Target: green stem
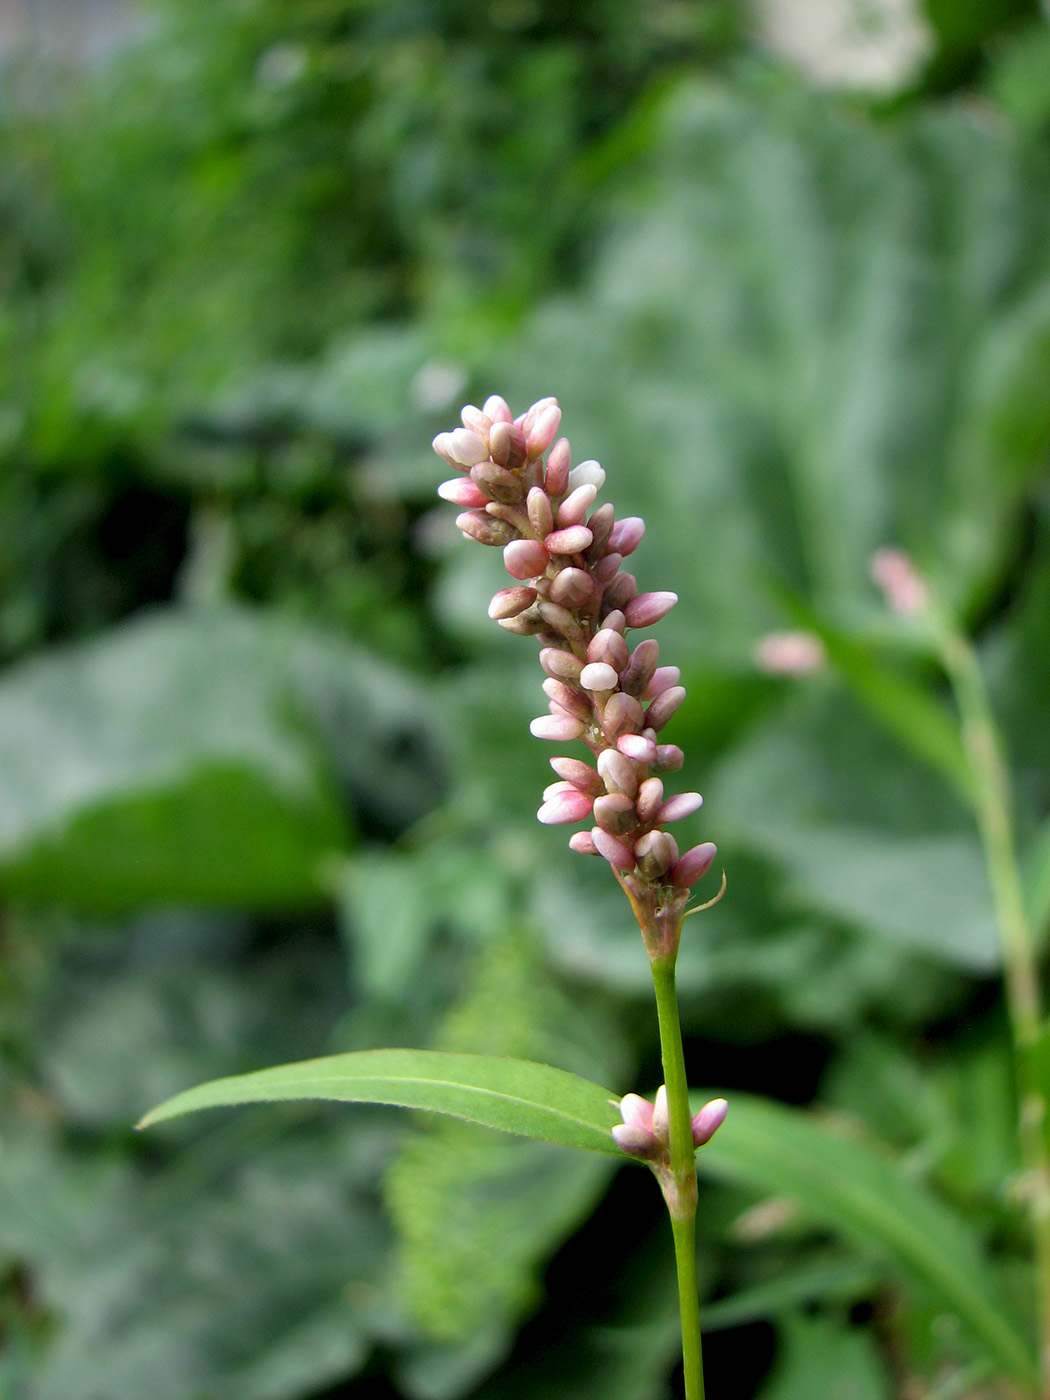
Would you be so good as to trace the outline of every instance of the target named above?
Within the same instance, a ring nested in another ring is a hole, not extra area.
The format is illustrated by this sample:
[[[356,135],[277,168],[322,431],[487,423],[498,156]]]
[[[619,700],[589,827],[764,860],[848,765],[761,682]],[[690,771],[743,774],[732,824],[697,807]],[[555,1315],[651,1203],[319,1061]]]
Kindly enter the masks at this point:
[[[1047,1146],[1048,1109],[1046,1095],[1034,1066],[1034,1053],[1042,1031],[1043,1015],[1034,937],[1024,903],[1012,817],[1012,796],[1009,772],[979,663],[970,643],[955,627],[942,622],[935,634],[960,712],[963,741],[974,782],[976,813],[1003,950],[1006,993],[1015,1060],[1019,1099],[1018,1137],[1036,1256],[1037,1315],[1042,1398],[1050,1400],[1050,1157]]]
[[[688,1089],[676,993],[674,957],[652,963],[664,1074],[668,1103],[671,1166],[670,1179],[664,1182],[664,1192],[670,1214],[675,1250],[681,1320],[685,1393],[686,1400],[704,1400],[704,1391],[695,1232],[697,1201],[697,1181]]]

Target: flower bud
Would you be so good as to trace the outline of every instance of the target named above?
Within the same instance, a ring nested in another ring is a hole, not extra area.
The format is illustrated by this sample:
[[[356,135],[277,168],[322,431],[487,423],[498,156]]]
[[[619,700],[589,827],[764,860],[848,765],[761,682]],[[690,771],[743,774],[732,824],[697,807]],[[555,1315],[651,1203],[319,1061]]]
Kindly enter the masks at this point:
[[[548,456],[544,482],[546,490],[551,497],[560,497],[566,492],[571,462],[570,446],[567,439],[563,438],[555,442]]]
[[[543,715],[530,721],[530,731],[534,737],[555,741],[566,741],[581,738],[586,730],[583,723],[568,716]]]
[[[607,503],[593,512],[587,523],[592,532],[594,538],[588,553],[589,561],[596,564],[606,552],[612,553],[616,551],[607,550],[608,540],[615,523],[615,513],[612,505]]]
[[[871,560],[871,576],[882,591],[889,607],[900,616],[911,617],[922,613],[929,605],[929,591],[927,585],[915,568],[909,556],[900,549],[884,548],[877,551]]]
[[[592,662],[583,667],[580,680],[584,688],[590,691],[611,691],[617,688],[618,674],[612,666],[602,662]]]
[[[503,546],[513,539],[513,529],[503,521],[498,520],[479,510],[471,510],[456,517],[456,525],[463,534],[479,543],[491,546]]]
[[[584,820],[590,813],[593,803],[593,799],[574,789],[557,794],[542,805],[537,814],[540,823],[553,825],[572,823]]]
[[[544,490],[539,487],[534,487],[528,492],[527,503],[527,510],[530,522],[538,535],[544,536],[552,532],[554,518],[550,499]]]
[[[631,655],[630,662],[622,673],[621,685],[626,692],[640,698],[644,695],[656,670],[659,653],[659,644],[653,639],[647,638],[638,643]]]
[[[494,595],[488,606],[488,616],[494,620],[513,618],[530,607],[536,598],[536,590],[528,587],[518,586],[501,590]]]
[[[511,576],[522,580],[526,580],[543,574],[549,562],[547,551],[539,541],[524,539],[516,539],[507,544],[504,550],[504,561],[507,571]]]
[[[651,831],[642,835],[636,842],[635,851],[638,868],[649,880],[660,880],[677,861],[679,856],[677,844],[669,833],[661,831]]]
[[[544,546],[550,554],[567,556],[583,552],[590,544],[593,538],[591,532],[586,526],[577,525],[564,529],[556,530],[545,537]]]
[[[550,629],[571,641],[577,639],[583,635],[583,629],[574,617],[571,611],[557,603],[541,599],[537,604],[537,610]]]
[[[543,689],[552,705],[578,719],[588,722],[592,719],[592,710],[590,702],[580,691],[557,679],[549,678],[543,682]]]
[[[637,793],[639,785],[639,777],[635,766],[621,753],[614,749],[605,749],[598,755],[597,770],[608,792],[619,792],[633,799]]]
[[[652,700],[665,691],[678,684],[680,680],[681,673],[679,668],[675,666],[666,666],[662,667],[655,667],[645,688],[642,698],[647,701]]]
[[[684,764],[684,753],[679,746],[671,744],[657,745],[657,756],[653,765],[654,772],[661,773],[679,772]]]
[[[544,631],[544,622],[532,608],[512,617],[498,619],[498,625],[505,630],[517,635],[528,636],[534,636]]]
[[[692,1135],[694,1148],[700,1148],[708,1143],[726,1119],[729,1105],[725,1099],[715,1099],[708,1102],[692,1119]]]
[[[628,626],[632,626],[630,611],[630,604],[635,597],[637,586],[635,578],[629,573],[622,571],[617,573],[606,589],[603,599],[603,607],[620,609],[624,611]]]
[[[675,795],[665,802],[660,809],[657,818],[658,823],[662,825],[680,820],[698,811],[703,803],[703,797],[697,792],[687,792]]]
[[[686,692],[683,686],[672,686],[652,701],[645,712],[646,725],[658,732],[662,729],[685,700]],[[542,612],[542,603],[539,610]]]
[[[616,836],[623,836],[635,826],[635,816],[634,805],[630,797],[623,793],[612,793],[597,797],[594,801],[593,818],[603,831]]]
[[[581,524],[586,518],[588,510],[595,500],[597,493],[595,486],[585,484],[579,486],[566,497],[558,508],[557,517],[558,526],[563,528]]]
[[[520,503],[524,494],[522,481],[515,473],[493,462],[487,460],[472,467],[470,473],[471,478],[491,500],[509,504]]]
[[[670,1129],[669,1124],[669,1112],[666,1085],[662,1084],[657,1091],[653,1108],[650,1130],[657,1139],[665,1146],[669,1146]]]
[[[489,454],[495,464],[513,471],[520,471],[527,461],[525,436],[520,427],[509,421],[500,421],[494,423],[489,435]]]
[[[621,633],[606,627],[598,631],[589,643],[587,651],[588,660],[594,662],[604,662],[613,668],[618,674],[627,666],[629,655],[627,644]]]
[[[599,827],[595,827],[589,832],[598,853],[618,870],[627,871],[633,869],[635,862],[633,851],[627,844]]]
[[[575,466],[570,473],[567,484],[570,491],[575,491],[582,485],[592,485],[595,489],[595,494],[602,488],[606,479],[606,472],[595,459],[589,459]]]
[[[569,839],[569,847],[575,852],[588,855],[597,855],[598,851],[589,832],[577,832]]]
[[[583,761],[568,757],[557,757],[550,760],[551,767],[561,778],[592,797],[600,796],[604,790],[602,778],[590,765]]]
[[[632,697],[618,691],[611,695],[603,710],[602,725],[606,738],[613,742],[623,733],[640,731],[643,726],[643,712],[640,703]]]
[[[550,586],[550,596],[553,601],[569,609],[577,609],[589,602],[594,592],[594,584],[589,574],[584,570],[572,566],[559,571]]]
[[[634,628],[648,627],[662,619],[678,601],[678,595],[672,592],[651,592],[632,597],[625,610],[628,626]]]
[[[483,409],[484,414],[490,418],[494,423],[512,423],[513,415],[505,399],[498,395],[493,395],[486,399]]]
[[[708,872],[717,854],[717,846],[707,841],[686,851],[670,870],[670,882],[680,888],[688,888],[697,882]]]
[[[449,436],[448,449],[455,461],[467,467],[471,467],[489,458],[489,447],[485,439],[475,432],[465,427],[453,430]]]
[[[651,777],[640,783],[636,805],[637,814],[639,822],[646,825],[653,824],[664,800],[664,790],[662,781],[657,777]]]
[[[625,517],[616,523],[610,536],[609,544],[611,549],[620,553],[625,557],[634,552],[643,537],[645,530],[645,524],[643,519],[639,517]]]
[[[664,1148],[651,1133],[632,1125],[618,1124],[613,1127],[611,1131],[614,1138],[623,1151],[630,1156],[644,1160],[651,1160],[661,1157],[664,1153]]]
[[[597,582],[604,585],[610,584],[617,574],[623,558],[617,554],[611,554],[603,557],[592,565],[592,573]]]
[[[461,419],[464,427],[474,432],[484,439],[487,439],[493,421],[490,416],[473,405],[466,405],[461,411]]]
[[[607,613],[604,618],[602,626],[604,630],[611,630],[616,631],[623,635],[626,628],[626,620],[623,613],[618,610],[614,610]]]
[[[654,763],[658,755],[657,745],[650,739],[642,735],[634,734],[624,734],[617,739],[616,746],[619,752],[628,758],[646,764]]]
[[[540,457],[553,442],[561,419],[561,409],[555,402],[548,405],[537,416],[532,427],[526,431],[528,457],[534,459]]]
[[[621,1099],[619,1107],[624,1124],[651,1132],[653,1128],[654,1105],[640,1095],[629,1093]]]
[[[546,647],[541,649],[539,657],[541,665],[548,675],[554,678],[574,682],[578,681],[582,671],[583,663],[572,653],[557,647]]]
[[[463,507],[477,508],[486,506],[489,498],[469,477],[460,477],[441,483],[437,489],[437,493],[442,499]]]

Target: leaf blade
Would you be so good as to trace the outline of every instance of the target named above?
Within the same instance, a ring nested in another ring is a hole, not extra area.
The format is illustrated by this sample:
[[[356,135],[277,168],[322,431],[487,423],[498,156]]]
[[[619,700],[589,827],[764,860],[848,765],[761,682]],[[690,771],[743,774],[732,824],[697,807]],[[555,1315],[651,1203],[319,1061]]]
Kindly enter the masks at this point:
[[[504,1132],[621,1156],[610,1130],[619,1119],[617,1095],[579,1076],[534,1062],[491,1056],[420,1050],[389,1049],[355,1052],[295,1063],[213,1081],[180,1093],[148,1113],[137,1125],[141,1128],[203,1108],[300,1099],[372,1103],[443,1113]]]

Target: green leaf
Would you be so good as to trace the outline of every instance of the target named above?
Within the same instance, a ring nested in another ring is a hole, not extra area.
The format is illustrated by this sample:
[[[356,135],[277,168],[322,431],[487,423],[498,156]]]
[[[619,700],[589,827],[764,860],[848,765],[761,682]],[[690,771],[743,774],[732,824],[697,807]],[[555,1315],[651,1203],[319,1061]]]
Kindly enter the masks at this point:
[[[809,1114],[757,1098],[733,1094],[727,1123],[698,1155],[699,1169],[798,1200],[808,1215],[892,1263],[913,1282],[934,1293],[947,1310],[958,1317],[974,1341],[1004,1371],[1034,1385],[1036,1376],[1033,1352],[1002,1302],[976,1233],[943,1202],[918,1183],[906,1178],[890,1158],[857,1137],[849,1136]]]
[[[889,1400],[891,1393],[890,1379],[879,1356],[874,1338],[867,1332],[841,1324],[827,1317],[809,1317],[796,1314],[785,1318],[778,1328],[778,1354],[771,1377],[759,1394],[759,1400],[810,1400],[814,1395],[826,1400]]]
[[[498,1057],[405,1049],[383,1049],[325,1057],[214,1081],[181,1093],[147,1114],[138,1125],[142,1127],[203,1108],[285,1100],[312,1099],[384,1104],[438,1112],[525,1137],[622,1156],[610,1130],[620,1120],[617,1095],[575,1075],[533,1062]]]

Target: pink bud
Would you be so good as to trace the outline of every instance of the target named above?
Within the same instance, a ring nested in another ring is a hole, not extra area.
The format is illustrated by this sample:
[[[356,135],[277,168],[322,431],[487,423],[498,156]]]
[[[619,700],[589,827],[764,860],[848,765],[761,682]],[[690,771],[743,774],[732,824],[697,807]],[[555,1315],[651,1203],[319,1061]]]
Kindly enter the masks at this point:
[[[554,519],[550,500],[546,492],[541,487],[533,487],[528,493],[526,504],[530,521],[537,534],[544,536],[552,532]]]
[[[595,579],[600,583],[606,585],[610,584],[618,572],[622,559],[621,555],[613,553],[603,557],[592,566]],[[608,625],[607,621],[604,625]]]
[[[631,554],[637,547],[644,535],[646,525],[641,517],[625,517],[615,524],[609,539],[609,547],[626,557]]]
[[[592,662],[583,667],[580,678],[580,682],[588,691],[611,691],[616,688],[618,681],[618,674],[613,667],[603,662]]]
[[[458,515],[455,522],[458,529],[466,536],[482,544],[493,546],[504,546],[512,537],[512,527],[480,510],[471,510]]]
[[[598,853],[618,870],[627,871],[633,869],[635,862],[634,854],[630,847],[613,835],[603,830],[599,827],[595,827],[590,834]]]
[[[644,692],[643,699],[648,701],[653,699],[672,687],[679,684],[681,675],[680,669],[676,666],[665,666],[654,668]]]
[[[547,551],[537,540],[517,539],[506,545],[503,554],[506,569],[511,576],[523,580],[529,579],[543,574],[549,562]]]
[[[548,678],[543,683],[543,689],[552,704],[552,712],[559,710],[585,722],[589,722],[592,717],[591,703],[582,693],[571,685],[553,678]]]
[[[448,447],[455,461],[469,467],[489,459],[489,447],[487,442],[477,433],[468,428],[457,428],[450,433]]]
[[[451,432],[442,432],[435,436],[432,442],[433,450],[450,465],[457,467],[461,470],[465,470],[465,466],[453,456]]]
[[[616,742],[616,746],[620,753],[633,760],[647,764],[654,762],[657,758],[658,750],[656,745],[653,741],[638,734],[626,734],[619,737]]]
[[[604,790],[603,782],[598,773],[588,763],[569,757],[557,757],[550,760],[551,767],[559,776],[577,788],[593,797],[600,795]]]
[[[627,644],[622,634],[605,626],[595,634],[588,646],[587,653],[588,661],[608,663],[618,674],[628,664],[629,654]]]
[[[581,608],[593,597],[595,586],[590,576],[585,570],[573,567],[569,567],[560,570],[552,582],[550,589],[550,596],[553,601],[569,609]]]
[[[539,417],[547,409],[558,404],[554,396],[548,396],[533,403],[526,412],[518,417],[515,422],[519,424],[527,435],[531,432]]]
[[[513,415],[505,399],[498,395],[494,395],[487,398],[483,407],[483,412],[494,422],[505,422],[509,423],[513,421]]]
[[[635,853],[638,868],[648,880],[661,880],[680,857],[677,844],[669,833],[655,830],[643,834],[635,844]]]
[[[670,874],[671,882],[679,888],[688,888],[701,879],[711,867],[717,854],[717,846],[707,841],[686,851],[672,868]]]
[[[614,1125],[611,1131],[614,1138],[623,1151],[631,1156],[646,1160],[657,1158],[663,1154],[664,1149],[654,1136],[643,1129],[627,1124]]]
[[[619,571],[606,588],[603,603],[611,609],[624,610],[628,627],[631,624],[626,611],[629,605],[633,600],[637,591],[637,582],[633,575],[624,571]]]
[[[545,715],[533,719],[530,724],[530,732],[535,737],[555,741],[566,741],[581,738],[585,731],[584,723],[568,716]]]
[[[692,1134],[694,1147],[698,1148],[708,1143],[725,1120],[728,1112],[728,1102],[724,1099],[714,1099],[706,1104],[692,1119]]]
[[[686,692],[683,686],[672,686],[657,697],[648,707],[645,713],[646,724],[655,731],[659,732],[682,704],[686,697]]]
[[[489,449],[492,460],[502,467],[516,471],[524,467],[526,460],[526,448],[524,435],[519,427],[513,423],[500,420],[494,423],[489,435]]]
[[[441,483],[437,489],[437,494],[443,499],[461,507],[473,508],[484,507],[488,502],[489,498],[470,477],[460,477]]]
[[[466,405],[461,411],[461,420],[464,427],[476,433],[483,438],[487,438],[488,433],[492,425],[492,418],[474,405]]]
[[[662,1084],[657,1091],[655,1098],[652,1120],[650,1129],[655,1137],[665,1145],[669,1145],[669,1115],[666,1085]]]
[[[543,804],[536,815],[541,824],[563,824],[581,821],[590,814],[594,800],[574,789],[557,794]]]
[[[527,430],[527,450],[529,458],[534,459],[542,455],[553,443],[561,418],[561,409],[556,403],[552,403],[537,416],[531,430]]]
[[[541,599],[537,605],[537,610],[549,629],[559,633],[572,643],[582,639],[583,630],[580,624],[569,609],[553,601]]]
[[[640,784],[636,805],[638,818],[640,822],[647,825],[654,822],[664,800],[664,790],[662,781],[657,777],[650,777]]]
[[[540,664],[548,676],[572,682],[578,681],[582,671],[583,664],[574,654],[559,647],[549,646],[541,649],[539,656]]]
[[[488,606],[488,616],[495,621],[513,618],[531,606],[537,596],[535,589],[521,586],[517,586],[501,590],[494,595]]]
[[[577,832],[569,839],[569,846],[574,852],[587,855],[598,855],[597,849],[589,832]]]
[[[634,806],[631,798],[621,791],[600,796],[594,800],[593,812],[595,821],[603,831],[615,836],[622,836],[636,825]]]
[[[594,485],[596,492],[605,484],[606,473],[597,461],[589,458],[571,470],[568,482],[568,486],[571,492],[583,485]]]
[[[882,591],[890,608],[900,616],[914,616],[924,611],[929,604],[929,593],[926,583],[918,573],[908,555],[900,549],[884,548],[877,551],[871,560],[871,576]]]
[[[612,504],[605,504],[592,513],[587,523],[593,534],[593,541],[588,553],[588,560],[595,563],[604,555],[607,542],[615,521],[615,513]]]
[[[619,1105],[624,1124],[652,1132],[654,1113],[654,1105],[643,1097],[637,1094],[629,1093],[622,1098]]]
[[[567,439],[563,438],[555,442],[548,456],[544,483],[549,496],[556,497],[563,495],[566,489],[571,462],[570,446]]]
[[[583,552],[591,544],[593,536],[586,526],[578,525],[549,533],[544,540],[544,546],[550,554],[569,555]]]
[[[617,631],[622,635],[626,627],[626,620],[622,611],[616,610],[612,610],[605,615],[602,624],[602,628]]]
[[[588,510],[596,498],[597,490],[593,485],[584,484],[577,487],[559,506],[557,514],[558,525],[563,528],[581,524],[586,518]]]
[[[638,790],[639,780],[637,769],[623,754],[614,749],[603,749],[597,758],[597,768],[608,792],[621,792],[633,799]]]
[[[684,753],[679,746],[671,744],[657,745],[657,756],[653,766],[657,772],[679,772],[684,765]]]
[[[649,698],[646,693],[658,668],[659,646],[655,639],[647,638],[637,644],[631,655],[629,664],[624,670],[621,682],[623,689],[632,695]]]
[[[688,792],[678,794],[672,797],[661,806],[656,821],[661,824],[678,821],[696,812],[703,805],[703,797],[697,792]]]
[[[632,597],[625,609],[625,613],[628,625],[633,628],[648,627],[662,619],[678,601],[678,595],[672,592],[651,592]]]
[[[642,729],[644,716],[641,705],[635,698],[618,691],[612,694],[604,707],[602,717],[602,727],[607,738],[613,743],[622,734],[629,732],[636,733]]]

